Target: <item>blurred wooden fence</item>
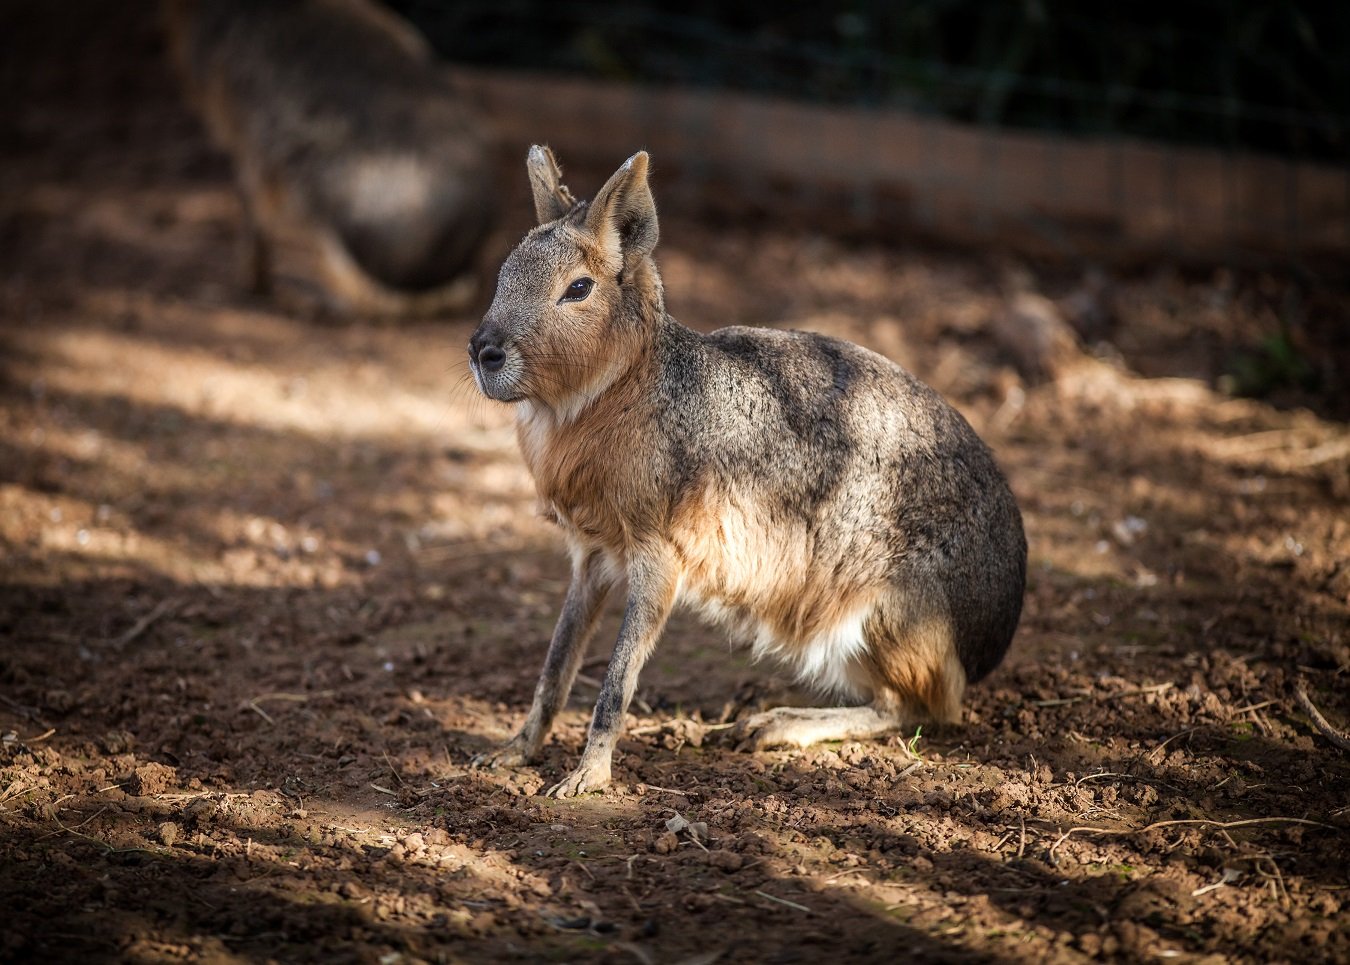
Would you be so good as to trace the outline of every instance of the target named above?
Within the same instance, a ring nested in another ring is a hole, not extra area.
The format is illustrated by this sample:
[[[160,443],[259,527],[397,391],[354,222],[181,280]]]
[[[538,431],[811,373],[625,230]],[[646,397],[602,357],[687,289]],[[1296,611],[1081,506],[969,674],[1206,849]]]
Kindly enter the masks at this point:
[[[728,207],[783,207],[886,234],[920,232],[946,239],[983,241],[1051,253],[1116,259],[1165,255],[1186,259],[1252,262],[1350,259],[1350,168],[1208,149],[1181,147],[1121,138],[1090,139],[980,127],[896,110],[826,107],[736,93],[623,85],[573,77],[455,68],[461,86],[479,99],[497,123],[506,148],[523,155],[529,143],[546,142],[574,169],[609,169],[640,147],[652,152],[662,195]]]

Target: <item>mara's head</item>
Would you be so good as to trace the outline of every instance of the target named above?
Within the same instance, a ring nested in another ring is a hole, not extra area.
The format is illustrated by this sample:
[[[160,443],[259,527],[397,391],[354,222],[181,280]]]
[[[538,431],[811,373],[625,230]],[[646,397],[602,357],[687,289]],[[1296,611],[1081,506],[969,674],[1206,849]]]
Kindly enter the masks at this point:
[[[657,214],[648,181],[648,156],[644,151],[633,155],[614,173],[589,204],[577,201],[561,180],[561,170],[548,147],[532,146],[526,163],[538,222],[508,257],[500,270],[495,298],[469,343],[470,364],[478,385],[487,397],[505,402],[532,401],[556,410],[573,408],[578,401],[595,395],[633,363],[651,326],[663,313],[661,284],[651,256],[658,239]]]

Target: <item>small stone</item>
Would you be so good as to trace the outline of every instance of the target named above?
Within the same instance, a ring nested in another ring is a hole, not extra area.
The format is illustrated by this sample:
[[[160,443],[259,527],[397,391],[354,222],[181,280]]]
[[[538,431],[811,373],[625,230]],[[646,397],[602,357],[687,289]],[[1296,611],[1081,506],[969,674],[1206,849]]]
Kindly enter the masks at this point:
[[[67,713],[75,706],[76,702],[74,698],[67,690],[57,688],[46,691],[43,697],[43,702],[47,708],[57,713]]]
[[[162,793],[177,784],[177,775],[173,768],[152,761],[135,767],[129,774],[123,775],[119,782],[127,794],[135,796],[145,796]]]
[[[742,853],[757,854],[763,854],[773,849],[770,843],[764,836],[752,831],[739,836],[734,847]]]
[[[135,743],[135,736],[124,730],[107,732],[99,742],[105,753],[113,755],[125,753],[131,750]]]
[[[718,849],[708,852],[708,860],[711,865],[729,873],[733,873],[741,869],[744,863],[741,855],[731,851]]]
[[[184,817],[190,825],[195,827],[209,822],[214,816],[217,810],[217,805],[208,798],[203,797],[192,801],[184,811]]]

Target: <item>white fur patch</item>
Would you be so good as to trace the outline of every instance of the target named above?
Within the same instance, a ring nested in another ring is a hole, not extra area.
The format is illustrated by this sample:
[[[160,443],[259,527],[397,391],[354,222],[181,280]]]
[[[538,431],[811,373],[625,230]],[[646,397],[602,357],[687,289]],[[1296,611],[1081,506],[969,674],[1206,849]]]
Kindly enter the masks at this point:
[[[763,630],[755,642],[754,653],[771,653],[794,667],[798,679],[805,684],[833,693],[858,696],[856,684],[857,666],[866,646],[863,634],[863,624],[869,613],[862,611],[847,616],[837,624],[805,642],[794,646],[772,638],[766,640]]]
[[[556,419],[561,426],[574,420],[599,397],[602,392],[613,382],[618,373],[616,363],[611,362],[592,382],[588,387],[574,393],[559,403],[555,408]]]
[[[620,373],[620,364],[612,360],[605,368],[594,376],[588,385],[575,391],[551,407],[536,400],[522,400],[517,411],[517,420],[534,446],[540,446],[554,430],[575,420],[613,383]],[[508,361],[501,373],[504,385],[507,379],[513,390],[526,378],[525,368],[518,353],[513,351],[508,354]]]
[[[516,414],[521,443],[528,458],[533,459],[541,452],[553,428],[551,412],[546,407],[527,399],[516,404]]]
[[[866,647],[862,626],[872,610],[868,607],[849,614],[835,625],[805,641],[786,640],[750,613],[725,605],[719,601],[702,599],[691,593],[684,600],[707,619],[727,628],[736,639],[749,643],[755,660],[771,657],[792,670],[800,683],[822,692],[853,698],[869,697],[858,684],[863,677],[859,664]]]

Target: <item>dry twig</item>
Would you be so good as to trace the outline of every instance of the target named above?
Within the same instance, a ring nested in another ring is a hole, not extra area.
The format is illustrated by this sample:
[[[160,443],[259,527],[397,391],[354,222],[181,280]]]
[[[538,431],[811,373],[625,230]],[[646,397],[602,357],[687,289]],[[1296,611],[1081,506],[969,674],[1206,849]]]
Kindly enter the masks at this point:
[[[0,803],[4,803],[14,797],[34,789],[33,785],[25,784],[21,779],[17,779],[11,783],[4,796],[0,796]]]
[[[672,788],[668,788],[647,783],[641,785],[647,790],[673,794],[687,798],[690,796],[688,792]]]
[[[388,768],[400,786],[407,787],[406,783],[391,761],[386,750],[382,752],[384,760]]]
[[[145,853],[150,854],[165,854],[164,850],[137,847],[125,848],[117,848],[98,838],[84,833],[76,829],[82,827],[104,812],[108,808],[104,808],[73,828],[66,825],[53,815],[51,819],[61,830],[73,836],[90,842],[104,849],[107,854]]]
[[[1301,818],[1274,816],[1225,822],[1206,819],[1178,819],[1155,822],[1141,828],[1116,829],[1085,826],[1079,826],[1068,829],[1056,840],[1047,853],[1047,857],[1053,864],[1055,852],[1071,835],[1078,833],[1087,833],[1116,836],[1125,836],[1144,833],[1166,827],[1177,826],[1203,826],[1219,829],[1225,829],[1269,823],[1289,823],[1330,829],[1334,826],[1320,822]]]
[[[1032,706],[1044,708],[1069,705],[1076,703],[1090,700],[1094,702],[1108,702],[1128,697],[1162,693],[1174,687],[1174,682],[1166,682],[1158,684],[1108,694],[1094,695],[1088,692],[1083,692],[1070,697],[1031,701]]]
[[[814,914],[814,912],[808,907],[795,902],[766,893],[761,890],[756,889],[754,893],[763,898],[808,914]]]
[[[275,724],[275,720],[259,706],[259,701],[277,700],[302,703],[313,699],[331,697],[336,693],[330,689],[309,694],[299,693],[275,692],[262,694],[249,699],[243,702],[241,707],[250,709],[257,713],[270,724]]]
[[[154,623],[172,612],[184,603],[184,598],[178,597],[171,597],[163,600],[148,613],[139,620],[127,631],[121,635],[109,641],[111,646],[120,650],[143,635]]]
[[[1333,727],[1312,701],[1301,683],[1295,687],[1295,694],[1300,707],[1307,713],[1316,729],[1329,741],[1343,751],[1350,752],[1350,735]]]
[[[1194,889],[1191,893],[1191,897],[1198,897],[1220,889],[1227,886],[1241,877],[1241,873],[1232,868],[1224,868],[1221,875],[1220,879],[1210,884]]]

